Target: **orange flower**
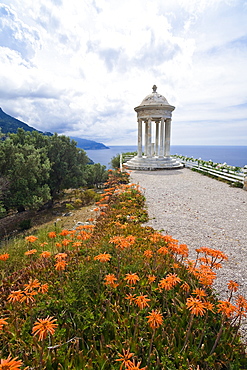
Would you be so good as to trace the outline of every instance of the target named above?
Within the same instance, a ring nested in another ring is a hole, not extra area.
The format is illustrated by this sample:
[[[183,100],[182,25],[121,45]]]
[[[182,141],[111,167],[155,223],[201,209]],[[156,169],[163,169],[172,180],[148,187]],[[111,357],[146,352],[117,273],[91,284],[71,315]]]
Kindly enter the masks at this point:
[[[39,255],[43,258],[49,258],[51,256],[51,252],[47,251],[44,251]]]
[[[213,271],[212,271],[210,267],[205,265],[202,265],[199,267],[200,268],[195,270],[195,277],[196,275],[199,279],[200,283],[207,286],[212,284],[216,277],[216,273]]]
[[[242,295],[238,295],[237,299],[236,300],[237,309],[237,313],[239,316],[243,316],[245,317],[247,313],[247,301]]]
[[[49,238],[56,238],[56,236],[57,236],[55,232],[49,232],[48,235]]]
[[[185,282],[179,287],[186,292],[189,292],[190,291],[190,287],[188,283],[186,282]]]
[[[63,247],[64,246],[68,246],[71,241],[72,240],[67,239],[63,239],[62,242]]]
[[[145,307],[149,307],[148,301],[149,303],[150,299],[146,298],[148,296],[146,295],[139,295],[141,296],[137,296],[135,299],[135,304],[141,309],[143,309]]]
[[[48,292],[49,286],[47,283],[45,284],[41,284],[38,290],[39,293],[43,293],[43,294]]]
[[[163,322],[163,318],[160,312],[161,311],[156,310],[152,310],[150,314],[147,316],[149,325],[152,329],[156,329],[160,327],[161,326]]]
[[[12,303],[18,302],[22,300],[21,299],[23,296],[23,291],[19,290],[15,291],[11,291],[10,295],[8,297],[8,301]]]
[[[161,235],[162,238],[165,242],[170,243],[175,242],[179,242],[177,240],[172,238],[172,236],[168,235],[163,235],[165,236]]]
[[[103,207],[108,207],[108,204],[99,204],[100,207],[105,208]]]
[[[145,370],[148,368],[146,367],[140,368],[141,362],[142,361],[140,361],[136,363],[134,359],[132,363],[131,361],[126,365],[126,367],[127,365],[126,370]]]
[[[123,349],[123,355],[119,353],[118,352],[118,356],[120,356],[120,358],[115,360],[116,361],[122,361],[122,365],[121,363],[120,368],[119,370],[122,370],[124,365],[126,367],[131,362],[130,359],[134,354],[135,353],[130,353],[130,349],[129,349],[125,351],[125,349]]]
[[[43,243],[40,243],[40,245],[42,248],[46,246],[47,245],[49,244],[46,242]]]
[[[126,239],[129,243],[133,245],[135,243],[136,239],[136,237],[132,235],[128,235],[126,238]]]
[[[74,242],[72,245],[73,248],[77,248],[81,247],[82,243],[83,242]]]
[[[83,230],[81,230],[80,233],[80,235],[77,235],[77,239],[80,240],[87,240],[91,238],[91,234],[90,234],[87,232]]]
[[[57,271],[61,271],[65,270],[67,264],[66,261],[62,260],[58,260],[56,264],[55,263],[55,268]]]
[[[214,312],[214,305],[211,303],[207,301],[202,302],[204,303],[205,308],[209,311]]]
[[[198,315],[203,316],[205,312],[206,307],[205,306],[204,302],[203,302],[199,299],[192,297],[188,298],[187,297],[186,305],[189,310],[190,310],[191,314],[198,316]]]
[[[7,253],[3,254],[0,254],[0,260],[4,261],[8,259],[10,255]]]
[[[27,256],[35,254],[37,251],[36,249],[31,249],[33,250],[29,250],[24,253],[24,255],[28,255]]]
[[[38,294],[38,292],[37,291],[27,292],[29,291],[24,291],[22,296],[20,302],[26,302],[26,304],[32,303],[36,301],[35,300],[34,296]]]
[[[133,283],[133,285],[137,283],[136,282],[140,280],[137,274],[135,273],[130,273],[125,275],[127,276],[123,279],[126,280],[128,284],[132,285]]]
[[[197,288],[193,290],[192,293],[192,294],[196,295],[197,299],[198,298],[206,297],[207,295],[204,289]]]
[[[148,281],[149,283],[153,283],[156,279],[157,278],[153,275],[148,275]]]
[[[25,288],[24,290],[25,292],[27,291],[31,291],[36,288],[39,288],[40,286],[40,281],[39,283],[38,279],[34,279],[34,281],[32,278],[30,279],[28,284],[24,284]]]
[[[117,279],[114,274],[109,274],[105,276],[105,283],[103,284],[108,285],[109,285],[114,288],[115,288],[119,285],[114,282],[118,280]]]
[[[126,237],[120,236],[115,236],[111,238],[110,237],[109,243],[112,243],[116,245],[116,247],[122,249],[131,247],[135,242],[136,238],[134,237],[136,236],[130,235]]]
[[[239,284],[236,282],[232,280],[230,280],[228,284],[228,289],[234,292],[236,292],[238,290]]]
[[[60,261],[66,258],[67,256],[67,254],[65,253],[59,253],[55,255],[55,259],[59,261]]]
[[[8,323],[5,319],[1,319],[0,317],[0,330],[2,330],[3,326],[8,324]]]
[[[219,303],[217,307],[217,311],[220,312],[225,315],[229,318],[231,317],[236,310],[236,307],[229,302],[230,301],[225,301],[219,300]]]
[[[64,229],[64,231],[63,229],[59,235],[64,236],[68,235],[69,233],[70,232],[66,229]]]
[[[152,250],[145,250],[144,253],[143,253],[146,258],[152,258],[153,254]]]
[[[236,298],[236,302],[238,305],[239,306],[243,307],[246,311],[247,309],[247,302],[246,297],[245,299],[242,295],[238,295],[237,300]]]
[[[166,278],[161,279],[161,281],[159,283],[159,288],[167,290],[169,290],[171,289],[178,284],[181,280],[177,275],[178,274],[171,274],[171,273],[167,275]]]
[[[0,370],[19,370],[23,363],[21,360],[17,360],[17,357],[11,359],[11,355],[10,357],[9,355],[7,359],[1,359],[0,362]]]
[[[97,260],[101,262],[106,262],[110,261],[111,257],[111,255],[105,252],[103,253],[98,255],[94,257],[94,260]]]
[[[94,232],[93,231],[95,227],[95,225],[91,224],[87,225],[84,225],[84,228],[89,230],[90,232]],[[89,218],[91,219],[89,219],[87,220],[91,222],[95,220],[93,218]]]
[[[39,319],[35,322],[32,331],[32,335],[33,333],[35,337],[37,335],[39,336],[38,340],[44,340],[47,336],[49,334],[53,335],[55,332],[55,330],[57,327],[59,325],[54,323],[58,320],[53,318],[54,317],[47,316],[47,318],[43,319]]]
[[[31,243],[35,242],[38,238],[35,236],[31,235],[27,237],[25,237],[25,240]]]
[[[62,244],[57,242],[56,244],[55,242],[55,245],[57,248],[61,248],[62,246]]]
[[[163,246],[164,247],[159,248],[157,252],[160,254],[165,255],[169,253],[169,252],[168,248]]]
[[[177,253],[185,257],[188,257],[188,246],[185,244],[180,244],[178,248],[177,249]]]
[[[226,256],[222,251],[211,249],[213,248],[204,247],[200,247],[202,248],[196,249],[197,254],[198,253],[204,253],[205,255],[209,255],[214,258],[211,260],[214,262],[217,260],[215,259],[220,259],[220,261],[224,260],[228,260],[227,254]]]
[[[158,233],[155,233],[151,235],[150,234],[149,238],[151,242],[155,243],[159,241],[161,238],[162,240],[162,235]]]
[[[125,296],[125,299],[129,300],[131,306],[133,304],[131,303],[135,301],[135,298],[136,294],[131,295],[133,294],[129,294]]]

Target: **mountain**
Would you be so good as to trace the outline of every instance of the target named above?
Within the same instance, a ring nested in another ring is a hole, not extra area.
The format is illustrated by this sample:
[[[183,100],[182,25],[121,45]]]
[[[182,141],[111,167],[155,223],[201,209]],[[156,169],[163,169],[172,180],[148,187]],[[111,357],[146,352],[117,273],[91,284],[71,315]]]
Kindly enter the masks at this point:
[[[25,130],[26,131],[37,131],[44,134],[48,135],[52,135],[52,134],[48,132],[44,132],[46,133],[37,130],[23,122],[17,119],[12,117],[4,112],[3,111],[0,106],[0,126],[2,133],[6,134],[9,133],[16,133],[19,127]]]
[[[47,135],[52,136],[53,134],[49,132],[44,132],[37,130],[36,129],[17,119],[5,113],[0,106],[0,127],[1,131],[3,134],[12,133],[16,133],[19,127],[27,131],[37,131],[43,134]],[[77,146],[82,149],[86,150],[110,149],[108,147],[101,143],[96,142],[92,140],[89,140],[76,137],[69,137],[77,142]]]
[[[77,146],[82,149],[87,150],[93,150],[104,149],[108,149],[110,148],[106,146],[102,143],[99,143],[92,140],[84,139],[76,137],[73,137],[71,136],[69,137],[77,142]]]

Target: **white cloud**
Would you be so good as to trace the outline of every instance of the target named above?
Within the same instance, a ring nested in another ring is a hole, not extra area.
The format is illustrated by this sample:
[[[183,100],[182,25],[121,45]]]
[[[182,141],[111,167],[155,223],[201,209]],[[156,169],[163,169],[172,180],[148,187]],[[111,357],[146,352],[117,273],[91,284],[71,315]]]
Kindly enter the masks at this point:
[[[0,11],[1,32],[0,37],[0,82],[1,106],[4,111],[40,130],[55,132],[92,139],[109,144],[136,144],[137,138],[136,114],[134,109],[151,90],[153,83],[157,84],[159,90],[176,109],[173,114],[172,143],[177,144],[230,144],[241,145],[246,137],[246,122],[247,110],[246,91],[247,79],[245,63],[247,55],[247,45],[246,4],[240,0],[153,0],[127,0],[120,2],[113,0],[42,0],[36,1],[2,0]]]

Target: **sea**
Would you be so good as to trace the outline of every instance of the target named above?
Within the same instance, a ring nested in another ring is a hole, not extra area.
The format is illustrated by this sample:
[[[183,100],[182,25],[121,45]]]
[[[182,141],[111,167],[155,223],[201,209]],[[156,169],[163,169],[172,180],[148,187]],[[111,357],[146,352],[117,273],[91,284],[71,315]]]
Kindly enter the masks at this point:
[[[201,159],[207,161],[212,161],[216,163],[226,163],[229,165],[239,167],[244,167],[247,163],[247,146],[204,146],[200,145],[196,146],[182,145],[171,145],[171,155],[181,155],[189,157],[193,157],[196,159]],[[132,152],[137,151],[137,146],[131,146],[125,145],[123,146],[110,146],[109,149],[89,150],[86,151],[88,157],[95,163],[100,163],[101,165],[105,165],[107,169],[111,169],[111,159],[115,156],[121,153]]]

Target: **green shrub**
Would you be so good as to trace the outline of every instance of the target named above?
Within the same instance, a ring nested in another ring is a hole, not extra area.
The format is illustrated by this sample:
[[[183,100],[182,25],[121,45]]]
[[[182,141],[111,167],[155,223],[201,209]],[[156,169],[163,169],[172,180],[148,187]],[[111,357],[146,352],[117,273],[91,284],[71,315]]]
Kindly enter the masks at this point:
[[[22,220],[19,224],[19,229],[22,230],[26,230],[31,228],[32,224],[32,223],[31,219],[25,219],[27,220]]]

